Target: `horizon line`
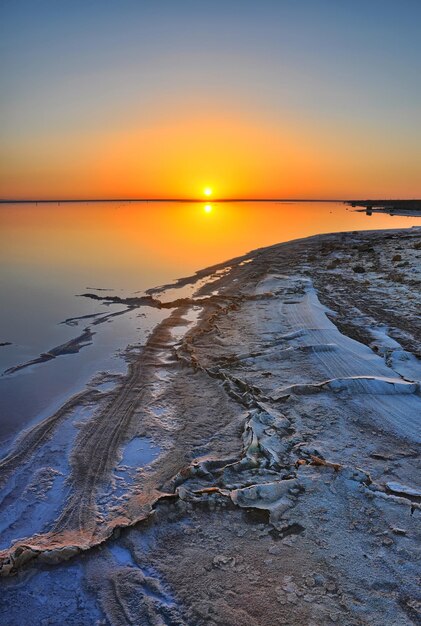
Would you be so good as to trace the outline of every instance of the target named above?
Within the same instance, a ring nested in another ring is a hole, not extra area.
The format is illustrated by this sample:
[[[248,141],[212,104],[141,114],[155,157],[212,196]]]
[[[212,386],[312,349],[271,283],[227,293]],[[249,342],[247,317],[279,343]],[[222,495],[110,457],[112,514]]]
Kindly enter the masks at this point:
[[[215,203],[242,202],[252,202],[283,203],[289,202],[294,203],[321,203],[366,204],[413,202],[421,202],[421,199],[409,198],[393,199],[395,198],[381,199],[369,199],[365,200],[357,199],[345,199],[297,198],[210,198],[205,198],[74,198],[76,199],[64,198],[46,199],[42,198],[34,199],[0,199],[0,204],[33,204],[90,203],[114,203],[118,202],[137,203],[161,203],[165,202],[178,203],[204,203],[208,204]]]
[[[31,198],[25,199],[0,199],[0,204],[9,203],[79,203],[120,202],[136,202],[141,203],[154,202],[158,203],[163,202],[198,203],[233,202],[326,202],[345,202],[345,200],[331,199],[318,199],[308,198],[304,199],[298,198],[222,198],[213,198],[209,197],[199,198],[182,198],[177,197],[171,198],[145,198],[141,197],[127,198],[118,198],[55,198],[49,199],[41,198],[35,199]]]

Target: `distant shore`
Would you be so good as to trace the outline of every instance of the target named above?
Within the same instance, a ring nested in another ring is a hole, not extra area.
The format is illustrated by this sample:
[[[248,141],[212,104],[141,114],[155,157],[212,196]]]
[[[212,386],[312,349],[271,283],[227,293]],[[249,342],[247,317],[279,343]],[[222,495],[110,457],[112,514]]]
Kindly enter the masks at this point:
[[[205,202],[222,203],[247,203],[251,202],[274,203],[328,203],[345,204],[355,207],[364,207],[370,209],[398,209],[410,211],[421,211],[421,200],[416,199],[358,200],[343,199],[299,198],[227,198],[205,197],[203,198],[72,198],[61,198],[49,199],[41,198],[35,199],[31,198],[27,199],[0,199],[0,204],[43,204],[96,203],[161,203],[165,202],[174,203],[201,203]]]
[[[385,213],[390,215],[403,216],[421,216],[421,200],[366,200],[364,201],[349,201],[345,202],[353,207],[365,207],[358,210],[365,211],[368,216],[372,215],[374,213]]]

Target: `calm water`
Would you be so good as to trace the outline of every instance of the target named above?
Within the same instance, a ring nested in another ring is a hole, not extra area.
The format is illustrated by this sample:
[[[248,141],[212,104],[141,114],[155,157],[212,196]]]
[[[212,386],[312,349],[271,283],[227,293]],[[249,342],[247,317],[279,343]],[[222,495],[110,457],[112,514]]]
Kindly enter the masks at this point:
[[[194,204],[190,203],[112,204],[105,203],[89,204],[76,203],[61,205],[0,205],[0,284],[2,299],[0,314],[0,342],[12,342],[10,346],[0,347],[0,371],[26,361],[80,334],[91,320],[82,320],[76,325],[62,324],[69,317],[108,313],[119,310],[75,295],[104,288],[118,295],[132,294],[194,272],[199,269],[245,253],[252,249],[318,233],[346,230],[375,229],[421,225],[421,219],[376,214],[370,217],[337,204],[282,204],[252,203]],[[59,406],[65,397],[81,389],[96,371],[103,370],[119,373],[125,372],[125,362],[117,352],[129,343],[142,343],[155,324],[169,313],[147,309],[124,314],[96,327],[92,343],[78,353],[61,357],[0,378],[0,442],[5,442],[24,425],[40,418]]]

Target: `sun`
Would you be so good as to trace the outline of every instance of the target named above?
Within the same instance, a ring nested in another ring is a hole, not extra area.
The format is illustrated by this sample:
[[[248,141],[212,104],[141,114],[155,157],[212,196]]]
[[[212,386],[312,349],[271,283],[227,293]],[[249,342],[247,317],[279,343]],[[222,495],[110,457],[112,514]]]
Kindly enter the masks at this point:
[[[204,206],[204,210],[206,213],[210,213],[212,210],[212,206],[209,204],[208,204]]]
[[[212,189],[209,187],[205,187],[203,193],[204,191],[204,195],[209,197],[210,196],[212,195]]]

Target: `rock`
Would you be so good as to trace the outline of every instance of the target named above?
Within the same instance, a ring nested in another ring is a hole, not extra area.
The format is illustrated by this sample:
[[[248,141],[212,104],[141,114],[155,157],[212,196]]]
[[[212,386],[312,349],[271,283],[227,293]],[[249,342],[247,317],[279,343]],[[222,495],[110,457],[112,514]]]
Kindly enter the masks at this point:
[[[216,555],[213,560],[213,567],[225,570],[235,566],[236,562],[236,560],[234,557],[230,557],[225,555]]]
[[[296,595],[294,593],[291,593],[287,594],[287,602],[292,604],[296,604],[298,599]]]
[[[390,537],[384,537],[382,541],[382,544],[386,546],[390,546],[393,545],[394,542],[393,541]]]
[[[403,495],[413,497],[421,497],[421,489],[416,488],[395,482],[386,482],[386,488],[391,492],[399,495]]]
[[[370,475],[366,472],[358,468],[346,467],[348,468],[344,468],[342,474],[345,479],[355,481],[367,485],[371,483]]]
[[[243,488],[233,490],[230,494],[231,500],[238,506],[246,508],[253,508],[267,510],[270,514],[270,521],[276,528],[276,523],[280,520],[285,511],[294,506],[294,502],[290,493],[290,489],[296,488],[299,484],[296,479],[286,479],[274,482],[258,484]]]
[[[324,586],[324,585],[326,581],[325,577],[321,574],[317,573],[315,574],[313,574],[314,581],[316,586]]]
[[[298,586],[291,580],[287,580],[291,578],[292,577],[284,577],[284,582],[281,587],[284,592],[292,594],[297,594],[298,590]]]

